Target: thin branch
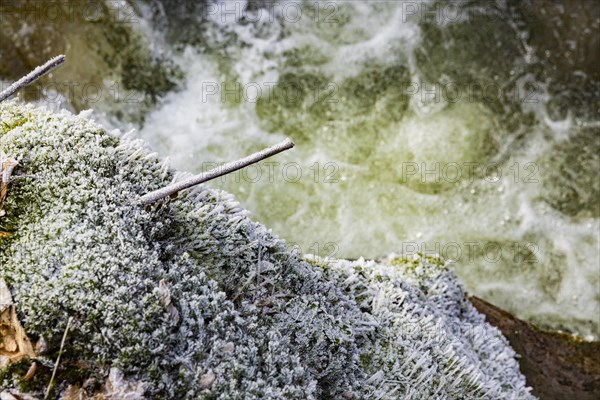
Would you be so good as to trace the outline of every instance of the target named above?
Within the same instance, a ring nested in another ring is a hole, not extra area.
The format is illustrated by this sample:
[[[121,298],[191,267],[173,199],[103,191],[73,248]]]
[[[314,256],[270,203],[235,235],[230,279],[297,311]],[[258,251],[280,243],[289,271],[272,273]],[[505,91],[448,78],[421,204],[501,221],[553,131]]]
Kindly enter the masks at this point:
[[[294,147],[294,143],[288,138],[282,142],[271,147],[238,160],[228,163],[224,165],[182,181],[174,183],[158,190],[149,193],[144,195],[139,198],[140,203],[146,205],[168,196],[172,196],[180,191],[205,182],[230,173],[255,163],[279,153]]]
[[[16,92],[24,87],[28,86],[36,81],[43,76],[50,72],[64,63],[65,59],[65,55],[60,55],[51,59],[44,64],[35,68],[35,69],[28,74],[12,84],[5,90],[0,93],[0,103],[6,99],[11,96]]]
[[[44,400],[46,400],[49,396],[52,386],[58,367],[63,350],[66,340],[67,335],[73,318],[69,317],[63,336],[60,347],[51,378],[45,393]]]

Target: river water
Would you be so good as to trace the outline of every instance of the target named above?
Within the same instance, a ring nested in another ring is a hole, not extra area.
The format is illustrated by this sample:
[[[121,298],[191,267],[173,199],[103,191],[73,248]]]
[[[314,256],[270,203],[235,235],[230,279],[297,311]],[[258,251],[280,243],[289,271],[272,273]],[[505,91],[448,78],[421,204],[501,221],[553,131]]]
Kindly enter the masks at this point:
[[[99,19],[91,8],[61,26],[70,28],[60,43],[49,48],[74,53],[68,73],[114,94],[115,82],[125,84],[127,94],[91,102],[89,92],[72,96],[63,86],[51,106],[74,109],[95,108],[98,120],[115,127],[131,127],[157,151],[170,157],[173,167],[198,173],[290,137],[297,143],[294,150],[213,183],[233,193],[255,218],[306,253],[343,258],[377,258],[390,254],[437,253],[451,260],[469,291],[543,327],[568,331],[592,339],[600,335],[600,256],[599,252],[600,210],[600,98],[599,45],[600,8],[593,2],[525,2],[321,1],[187,2],[162,0],[137,3],[108,2],[108,9],[121,14],[115,25]],[[32,63],[32,48],[44,17],[35,22],[12,10],[12,36],[16,57],[23,64]],[[6,82],[18,67],[4,61],[2,73]],[[99,51],[90,44],[95,31],[107,43]],[[139,48],[151,54],[146,61]],[[50,90],[41,90],[41,102]]]

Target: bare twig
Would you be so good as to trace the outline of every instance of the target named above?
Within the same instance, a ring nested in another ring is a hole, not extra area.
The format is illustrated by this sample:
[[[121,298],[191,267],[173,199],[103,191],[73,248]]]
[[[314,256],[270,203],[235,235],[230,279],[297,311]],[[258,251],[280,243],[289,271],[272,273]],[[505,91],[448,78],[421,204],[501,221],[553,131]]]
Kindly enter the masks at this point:
[[[140,203],[146,205],[154,202],[162,198],[176,194],[180,191],[238,170],[267,158],[294,147],[294,143],[288,138],[282,142],[271,147],[238,160],[228,163],[224,165],[182,181],[174,183],[165,187],[144,195],[139,198]]]
[[[35,68],[35,69],[28,74],[12,84],[5,90],[0,93],[0,103],[6,99],[22,88],[27,86],[33,83],[40,78],[50,72],[64,63],[65,59],[65,55],[60,55],[51,59],[44,64]]]
[[[63,350],[66,340],[67,335],[73,318],[69,317],[63,336],[60,347],[51,378],[45,393],[44,400],[45,400],[49,397],[52,386],[58,367]]]

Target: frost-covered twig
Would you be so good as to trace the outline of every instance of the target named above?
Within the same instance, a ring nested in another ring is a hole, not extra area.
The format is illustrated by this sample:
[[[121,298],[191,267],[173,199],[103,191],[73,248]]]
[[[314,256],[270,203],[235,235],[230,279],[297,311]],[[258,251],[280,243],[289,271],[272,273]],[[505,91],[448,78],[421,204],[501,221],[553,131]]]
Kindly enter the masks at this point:
[[[44,64],[35,68],[35,69],[28,74],[12,84],[5,90],[0,93],[0,103],[6,99],[22,88],[28,86],[33,83],[40,78],[50,72],[64,63],[65,59],[65,55],[60,55],[49,60]]]
[[[59,351],[55,364],[51,378],[45,393],[44,400],[46,400],[49,396],[52,386],[58,367],[60,360],[64,347],[66,340],[67,335],[73,318],[69,317],[63,336],[59,350]]]
[[[241,159],[228,163],[224,165],[182,181],[174,183],[158,190],[151,192],[140,197],[139,202],[146,205],[154,202],[162,198],[176,194],[180,191],[238,170],[267,158],[294,147],[294,143],[288,138],[282,142]]]

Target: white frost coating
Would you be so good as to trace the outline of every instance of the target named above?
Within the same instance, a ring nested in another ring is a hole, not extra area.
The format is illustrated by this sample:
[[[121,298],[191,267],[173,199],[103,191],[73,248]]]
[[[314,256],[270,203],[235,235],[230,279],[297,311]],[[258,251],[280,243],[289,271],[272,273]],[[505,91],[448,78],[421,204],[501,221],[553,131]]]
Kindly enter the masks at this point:
[[[305,260],[260,224],[252,222],[230,194],[202,186],[167,201],[145,207],[131,204],[130,199],[165,185],[175,177],[140,141],[115,137],[87,119],[69,115],[59,115],[10,102],[0,105],[0,150],[22,156],[17,173],[25,176],[11,183],[2,223],[15,233],[0,243],[0,275],[8,283],[28,335],[48,337],[50,349],[57,349],[68,318],[74,317],[62,365],[68,365],[75,356],[85,360],[90,368],[119,368],[126,379],[144,383],[147,397],[170,398],[268,399],[532,399],[511,349],[498,330],[487,324],[466,299],[462,285],[441,260],[429,256],[412,260],[393,258],[381,261]],[[0,385],[15,386],[19,381],[6,378]]]

